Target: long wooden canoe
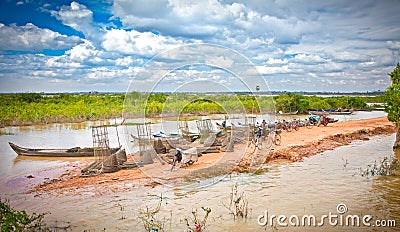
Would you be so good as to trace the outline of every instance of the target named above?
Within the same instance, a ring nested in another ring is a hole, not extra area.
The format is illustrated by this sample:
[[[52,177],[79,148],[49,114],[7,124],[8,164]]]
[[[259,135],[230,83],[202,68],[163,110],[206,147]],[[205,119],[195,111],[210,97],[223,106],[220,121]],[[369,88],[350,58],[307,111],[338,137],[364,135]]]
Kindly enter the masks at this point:
[[[331,114],[336,115],[349,115],[353,113],[353,111],[351,110],[310,110],[309,113],[317,115],[327,115]]]
[[[39,149],[27,148],[21,147],[13,143],[9,142],[10,147],[19,155],[28,156],[32,156],[53,157],[87,157],[94,156],[93,148],[81,148],[75,147],[77,148],[63,149]],[[112,148],[111,151],[111,155],[119,150],[119,148]]]

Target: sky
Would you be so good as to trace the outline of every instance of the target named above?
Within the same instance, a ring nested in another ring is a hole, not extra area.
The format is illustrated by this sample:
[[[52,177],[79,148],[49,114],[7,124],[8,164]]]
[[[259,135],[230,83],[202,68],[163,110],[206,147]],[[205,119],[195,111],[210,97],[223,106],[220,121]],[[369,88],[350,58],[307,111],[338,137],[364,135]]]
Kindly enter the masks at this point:
[[[139,91],[243,91],[254,90],[256,85],[261,86],[261,91],[306,91],[349,92],[384,91],[391,83],[388,75],[400,60],[400,0],[329,0],[325,1],[265,0],[246,1],[214,0],[130,0],[79,0],[75,1],[57,0],[50,1],[36,0],[1,0],[0,5],[0,92],[72,92],[89,91],[112,92]]]

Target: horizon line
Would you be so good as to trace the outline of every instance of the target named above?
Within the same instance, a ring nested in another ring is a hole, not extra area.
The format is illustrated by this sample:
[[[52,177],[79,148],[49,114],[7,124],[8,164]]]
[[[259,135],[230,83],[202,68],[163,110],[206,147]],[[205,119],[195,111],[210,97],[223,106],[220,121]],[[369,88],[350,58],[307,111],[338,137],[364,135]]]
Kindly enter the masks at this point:
[[[344,95],[357,94],[355,95],[366,94],[379,94],[379,95],[385,92],[381,90],[371,91],[355,91],[351,92],[329,91],[301,91],[275,90],[273,91],[258,91],[253,92],[249,91],[243,91],[221,92],[193,92],[189,91],[185,92],[181,92],[159,91],[150,92],[130,91],[133,92],[145,93],[168,94],[173,94],[171,93],[180,94],[255,94],[259,95],[266,94],[283,94],[287,93],[300,94],[316,94],[327,95],[331,94]],[[0,92],[0,94],[30,94],[28,93],[35,94],[33,93],[49,95],[54,94],[125,94],[128,92],[116,91],[79,91],[71,92],[67,91],[63,92],[54,92],[36,91],[38,92],[32,91],[33,92],[28,91],[20,92]]]

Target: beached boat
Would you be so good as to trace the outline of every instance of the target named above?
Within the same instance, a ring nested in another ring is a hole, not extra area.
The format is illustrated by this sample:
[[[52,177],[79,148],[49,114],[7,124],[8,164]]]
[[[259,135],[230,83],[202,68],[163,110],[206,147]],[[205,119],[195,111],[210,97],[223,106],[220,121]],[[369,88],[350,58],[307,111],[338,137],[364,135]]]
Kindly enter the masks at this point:
[[[28,156],[32,156],[53,157],[87,157],[94,156],[93,148],[81,148],[77,147],[68,149],[39,149],[27,148],[21,147],[13,143],[9,142],[10,147],[19,155]],[[116,152],[121,148],[112,148],[111,150],[111,154],[112,154]]]
[[[299,113],[298,109],[297,111],[284,112],[282,111],[277,112],[277,114],[282,115],[295,115]]]
[[[335,112],[331,112],[330,114],[341,115],[349,115],[353,113],[353,111],[333,111]]]
[[[321,110],[312,110],[308,111],[309,113],[309,114],[322,116],[323,115],[327,115],[331,113],[332,112],[328,112]]]
[[[317,115],[326,115],[330,114],[337,115],[349,115],[353,113],[353,111],[351,110],[323,110],[311,109],[313,110],[309,110],[309,113]]]

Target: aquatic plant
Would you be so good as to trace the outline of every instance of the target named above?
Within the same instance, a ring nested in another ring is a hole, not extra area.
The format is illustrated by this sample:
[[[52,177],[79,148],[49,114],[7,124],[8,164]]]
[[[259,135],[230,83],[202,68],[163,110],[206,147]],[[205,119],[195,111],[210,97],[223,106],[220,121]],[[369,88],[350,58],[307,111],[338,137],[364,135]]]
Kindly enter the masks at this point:
[[[250,215],[251,208],[250,210],[248,206],[248,201],[246,197],[245,196],[244,191],[239,193],[238,186],[237,182],[235,184],[232,188],[230,193],[229,198],[230,199],[228,204],[222,203],[224,207],[228,209],[230,214],[232,214],[234,218],[235,221],[237,217],[238,218],[247,219]]]
[[[256,175],[261,175],[267,172],[269,172],[269,168],[263,167],[265,168],[260,168],[254,171],[253,174]]]
[[[126,215],[124,214],[125,208],[120,202],[120,200],[117,204],[117,205],[119,208],[121,213],[121,217],[118,219],[122,220],[127,219]]]
[[[189,231],[203,231],[206,229],[206,225],[208,217],[211,212],[211,210],[210,208],[202,207],[200,208],[205,212],[202,220],[200,220],[197,211],[197,209],[193,209],[192,212],[192,214],[190,218],[186,217],[185,220],[188,230]],[[191,223],[189,221],[190,219]]]
[[[363,171],[360,167],[360,170],[361,176],[365,177],[378,176],[387,176],[396,175],[395,171],[399,169],[400,169],[400,164],[398,159],[394,158],[385,157],[379,162],[375,161],[373,164],[369,164]]]
[[[50,231],[43,222],[44,216],[48,213],[43,213],[39,214],[35,213],[29,214],[23,210],[19,211],[14,209],[10,206],[9,201],[7,200],[0,199],[0,231],[4,232],[13,231]]]
[[[156,207],[155,208],[151,208],[147,206],[143,209],[140,210],[139,214],[139,218],[142,222],[145,229],[145,231],[150,232],[155,232],[153,231],[161,232],[165,231],[164,228],[166,222],[166,218],[164,218],[160,219],[158,215],[160,212],[163,200],[162,193],[160,197],[159,196],[159,201]]]
[[[6,131],[0,130],[0,136],[3,135],[16,135],[14,133]]]
[[[343,158],[342,156],[342,161],[343,169],[346,169],[348,164],[349,164],[348,160]]]

